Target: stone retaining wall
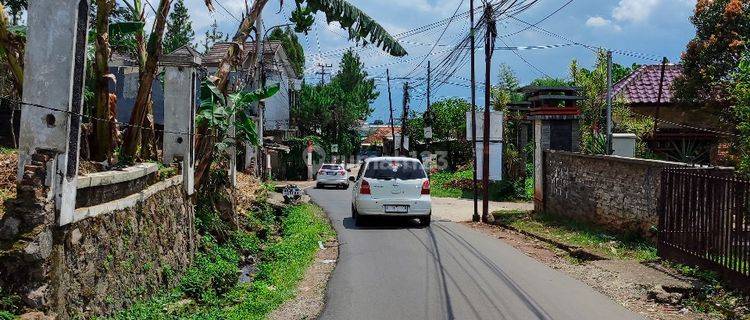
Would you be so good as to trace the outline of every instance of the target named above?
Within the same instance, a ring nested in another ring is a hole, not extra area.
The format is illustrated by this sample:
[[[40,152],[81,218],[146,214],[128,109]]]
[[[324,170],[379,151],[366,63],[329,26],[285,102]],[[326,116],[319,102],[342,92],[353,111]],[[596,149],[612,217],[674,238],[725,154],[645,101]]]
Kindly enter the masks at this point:
[[[53,193],[48,185],[48,164],[54,156],[37,152],[30,164],[26,165],[17,198],[0,222],[0,284],[4,295],[17,295],[26,307],[57,315],[59,319],[86,319],[102,315],[108,315],[160,290],[173,287],[179,277],[191,264],[195,251],[194,208],[182,185],[182,175],[153,184],[129,196],[93,206],[77,209],[76,214],[82,220],[60,227],[54,209]]]
[[[544,172],[542,210],[549,213],[567,217],[581,221],[594,223],[610,230],[621,232],[634,232],[651,237],[653,228],[658,225],[658,216],[657,207],[660,195],[661,177],[661,169],[669,167],[688,166],[681,163],[620,157],[616,156],[603,156],[557,151],[545,151],[543,168]]]

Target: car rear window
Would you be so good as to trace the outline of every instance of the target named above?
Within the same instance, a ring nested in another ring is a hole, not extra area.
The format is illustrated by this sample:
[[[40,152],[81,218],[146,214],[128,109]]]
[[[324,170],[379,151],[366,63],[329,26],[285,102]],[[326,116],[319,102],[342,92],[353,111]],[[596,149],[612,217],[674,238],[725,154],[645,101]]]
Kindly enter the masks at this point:
[[[403,180],[423,179],[427,177],[421,163],[416,161],[405,161],[401,160],[391,161],[382,160],[380,161],[374,161],[369,163],[365,171],[364,175],[366,178],[386,180],[398,179]]]
[[[342,169],[341,166],[335,165],[324,165],[323,164],[322,169],[327,170],[340,170]]]

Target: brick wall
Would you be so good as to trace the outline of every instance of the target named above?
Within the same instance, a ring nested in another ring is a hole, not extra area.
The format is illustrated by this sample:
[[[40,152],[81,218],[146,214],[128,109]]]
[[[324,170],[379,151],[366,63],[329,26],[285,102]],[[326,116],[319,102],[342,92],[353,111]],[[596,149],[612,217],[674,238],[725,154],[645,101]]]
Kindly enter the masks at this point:
[[[662,168],[686,165],[681,163],[609,156],[599,156],[557,151],[544,151],[544,173],[542,210],[549,213],[599,225],[610,230],[622,232],[636,232],[646,236],[652,236],[650,229],[658,224],[657,208],[660,190],[660,175]]]

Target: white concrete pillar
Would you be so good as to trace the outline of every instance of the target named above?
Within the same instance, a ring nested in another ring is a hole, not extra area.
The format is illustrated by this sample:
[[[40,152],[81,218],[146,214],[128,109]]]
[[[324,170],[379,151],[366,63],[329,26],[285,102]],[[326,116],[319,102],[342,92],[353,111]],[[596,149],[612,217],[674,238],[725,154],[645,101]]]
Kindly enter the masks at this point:
[[[194,154],[195,144],[194,134],[195,130],[196,97],[200,79],[196,71],[201,63],[200,55],[192,49],[184,47],[169,55],[163,56],[161,64],[164,69],[164,116],[163,160],[164,165],[170,165],[175,161],[181,161],[184,191],[189,195],[194,193],[194,174],[195,158]]]
[[[81,116],[83,105],[83,91],[84,85],[89,4],[87,0],[44,0],[42,1],[29,1],[27,20],[28,27],[25,54],[25,72],[22,109],[19,140],[19,156],[18,179],[22,178],[25,165],[29,163],[33,154],[40,150],[48,150],[57,154],[56,158],[46,165],[52,170],[48,175],[46,184],[50,187],[50,196],[54,198],[58,214],[57,221],[61,226],[73,222],[76,196],[76,179],[78,170]]]

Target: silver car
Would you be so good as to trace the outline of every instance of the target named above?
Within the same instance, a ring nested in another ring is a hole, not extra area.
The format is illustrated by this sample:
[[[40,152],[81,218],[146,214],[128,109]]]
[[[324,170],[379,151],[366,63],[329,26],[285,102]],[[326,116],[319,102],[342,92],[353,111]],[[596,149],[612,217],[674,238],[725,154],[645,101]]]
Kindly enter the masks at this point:
[[[316,188],[323,188],[326,186],[334,186],[340,188],[347,189],[349,186],[349,175],[347,170],[344,165],[338,164],[323,164],[317,173],[316,182]]]

